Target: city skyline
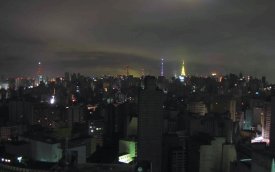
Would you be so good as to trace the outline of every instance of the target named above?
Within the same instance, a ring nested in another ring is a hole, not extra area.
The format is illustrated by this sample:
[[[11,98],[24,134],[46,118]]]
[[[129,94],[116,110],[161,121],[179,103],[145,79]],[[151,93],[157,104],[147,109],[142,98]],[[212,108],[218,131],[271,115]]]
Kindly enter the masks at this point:
[[[275,172],[275,77],[274,73],[275,55],[275,25],[273,21],[275,2],[271,1],[249,0],[119,0],[63,0],[56,1],[35,0],[0,0],[0,171],[75,172],[207,172]]]
[[[268,80],[274,82],[273,69],[274,56],[275,52],[273,48],[274,24],[272,20],[273,13],[272,2],[267,1],[259,3],[255,1],[234,1],[202,0],[190,1],[186,0],[158,1],[142,1],[129,2],[121,0],[113,2],[109,1],[102,2],[98,1],[80,1],[41,2],[31,1],[2,1],[0,9],[0,52],[1,66],[0,73],[6,76],[31,75],[35,74],[37,62],[41,61],[44,65],[44,71],[50,76],[62,75],[64,71],[73,72],[78,72],[88,75],[93,74],[97,75],[106,74],[124,74],[125,66],[129,65],[129,72],[133,74],[140,74],[144,68],[146,74],[159,75],[159,59],[165,56],[165,76],[172,76],[180,71],[181,61],[185,60],[187,72],[193,75],[202,75],[214,72],[223,74],[228,73],[242,73],[259,77],[267,76]]]

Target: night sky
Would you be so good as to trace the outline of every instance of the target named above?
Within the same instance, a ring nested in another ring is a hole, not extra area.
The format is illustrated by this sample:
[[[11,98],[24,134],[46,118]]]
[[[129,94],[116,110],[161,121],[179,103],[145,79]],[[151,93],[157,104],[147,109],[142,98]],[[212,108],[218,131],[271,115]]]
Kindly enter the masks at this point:
[[[165,76],[171,76],[180,72],[180,64],[185,60],[187,73],[193,75],[206,75],[213,71],[220,73],[242,73],[259,76],[266,75],[269,81],[275,81],[275,24],[274,20],[275,14],[275,4],[270,0],[122,0],[60,0],[56,1],[46,0],[0,0],[0,75],[11,76],[35,76],[38,61],[42,62],[45,74],[50,76],[63,75],[65,71],[72,72],[78,72],[88,75],[115,74],[125,74],[125,66],[129,65],[131,74],[140,75],[142,67],[146,74],[159,74],[160,66],[160,58],[165,58]]]

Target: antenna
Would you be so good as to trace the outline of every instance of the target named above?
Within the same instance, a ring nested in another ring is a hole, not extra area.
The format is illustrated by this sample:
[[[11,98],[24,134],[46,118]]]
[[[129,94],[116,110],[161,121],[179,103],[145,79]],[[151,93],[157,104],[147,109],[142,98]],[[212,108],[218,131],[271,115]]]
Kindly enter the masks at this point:
[[[162,57],[161,62],[161,76],[164,76],[164,59]]]
[[[40,75],[42,75],[42,64],[39,60],[38,64],[37,73],[38,77]]]
[[[129,76],[129,65],[126,65],[126,76]]]

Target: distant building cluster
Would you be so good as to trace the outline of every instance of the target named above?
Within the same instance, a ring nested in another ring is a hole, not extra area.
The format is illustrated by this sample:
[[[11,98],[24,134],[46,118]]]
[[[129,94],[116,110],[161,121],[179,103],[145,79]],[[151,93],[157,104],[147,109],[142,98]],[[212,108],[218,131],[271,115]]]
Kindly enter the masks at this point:
[[[187,75],[183,64],[180,77],[165,78],[162,59],[160,77],[149,76],[135,77],[130,75],[120,76],[86,77],[80,74],[66,72],[64,76],[50,79],[44,76],[40,62],[37,73],[37,78],[12,78],[8,79],[0,78],[0,169],[18,168],[51,171],[68,171],[72,169],[82,171],[119,171],[142,172],[271,172],[275,170],[274,158],[275,148],[275,108],[274,85],[268,83],[264,77],[259,79],[251,76],[235,75],[236,74],[221,75],[214,73],[204,77]]]

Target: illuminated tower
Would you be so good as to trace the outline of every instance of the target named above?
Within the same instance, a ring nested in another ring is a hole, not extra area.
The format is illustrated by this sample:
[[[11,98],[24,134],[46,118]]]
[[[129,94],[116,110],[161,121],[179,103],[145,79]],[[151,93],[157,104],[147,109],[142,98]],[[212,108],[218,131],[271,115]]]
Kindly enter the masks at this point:
[[[184,60],[182,65],[181,72],[181,76],[186,76],[186,74],[184,64]]]
[[[37,76],[42,75],[42,68],[41,64],[42,66],[41,62],[38,62],[37,75],[39,75]]]
[[[164,76],[164,59],[162,57],[161,62],[161,76]]]
[[[43,77],[42,64],[41,62],[38,62],[37,74],[36,85],[38,86],[40,83],[41,82],[43,81]]]
[[[180,81],[183,82],[184,82],[184,81],[186,74],[184,64],[184,60],[183,62],[181,70],[181,73],[179,77]]]

